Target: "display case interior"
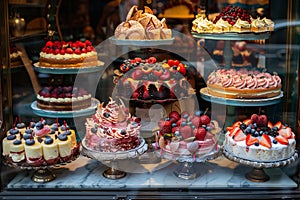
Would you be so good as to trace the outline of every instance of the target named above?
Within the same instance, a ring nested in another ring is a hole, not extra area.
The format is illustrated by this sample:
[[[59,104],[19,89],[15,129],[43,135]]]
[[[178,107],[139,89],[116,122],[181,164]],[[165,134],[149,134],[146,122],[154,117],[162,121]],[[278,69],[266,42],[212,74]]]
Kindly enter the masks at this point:
[[[4,0],[0,4],[3,11],[0,18],[1,31],[0,59],[1,63],[0,74],[1,78],[0,89],[1,188],[0,195],[3,199],[31,198],[36,199],[66,198],[129,199],[179,199],[212,198],[216,199],[267,198],[300,198],[299,185],[299,90],[298,73],[300,62],[299,1],[260,1],[256,3],[243,1],[162,1],[87,1],[16,1]]]

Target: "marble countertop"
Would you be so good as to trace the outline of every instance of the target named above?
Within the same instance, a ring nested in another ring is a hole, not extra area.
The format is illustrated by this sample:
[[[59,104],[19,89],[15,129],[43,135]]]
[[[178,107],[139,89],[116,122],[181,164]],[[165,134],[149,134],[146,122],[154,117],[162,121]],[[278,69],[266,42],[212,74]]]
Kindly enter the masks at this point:
[[[8,184],[6,189],[24,189],[47,188],[52,189],[57,188],[61,189],[65,188],[72,189],[127,189],[151,189],[174,188],[199,189],[203,188],[216,189],[250,188],[283,189],[288,189],[297,188],[297,184],[289,176],[284,173],[282,168],[265,169],[265,172],[270,176],[270,180],[266,182],[253,182],[246,179],[244,175],[253,168],[230,161],[222,156],[214,160],[203,163],[194,163],[193,166],[198,175],[195,179],[187,180],[177,177],[174,173],[180,165],[179,163],[162,159],[160,162],[149,164],[143,164],[140,159],[123,160],[122,162],[118,162],[119,169],[126,172],[126,176],[122,178],[114,180],[108,179],[103,176],[103,172],[108,168],[109,163],[104,163],[81,156],[78,159],[66,165],[51,169],[56,175],[55,179],[46,183],[38,183],[31,180],[31,177],[34,171],[26,170],[19,172]],[[296,169],[294,168],[286,170],[292,173],[291,169]]]

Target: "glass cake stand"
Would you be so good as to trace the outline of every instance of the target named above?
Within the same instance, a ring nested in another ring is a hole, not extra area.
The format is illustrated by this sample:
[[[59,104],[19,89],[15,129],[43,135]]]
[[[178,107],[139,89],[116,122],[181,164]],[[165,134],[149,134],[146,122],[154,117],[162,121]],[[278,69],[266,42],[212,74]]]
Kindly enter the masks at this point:
[[[220,156],[222,155],[222,150],[219,145],[216,150],[211,152],[204,155],[185,155],[173,154],[169,152],[165,151],[161,149],[157,151],[164,158],[170,160],[176,161],[180,163],[179,167],[174,171],[174,175],[177,177],[187,180],[191,180],[196,178],[200,176],[199,172],[194,169],[194,164],[195,162],[199,163],[203,163],[207,161],[215,159]]]
[[[223,153],[224,156],[230,160],[241,164],[253,167],[253,168],[250,172],[246,173],[245,177],[249,180],[253,182],[265,182],[269,180],[271,178],[265,173],[264,169],[267,168],[276,168],[285,166],[290,164],[297,160],[298,156],[298,152],[296,150],[295,152],[291,157],[284,160],[282,160],[271,162],[261,162],[248,160],[237,157],[233,155],[224,148]]]
[[[56,174],[54,173],[52,169],[62,166],[63,166],[76,160],[79,156],[79,151],[77,151],[77,152],[74,156],[73,154],[72,160],[70,160],[66,162],[61,162],[51,165],[45,165],[39,166],[33,167],[35,166],[30,166],[29,164],[24,162],[25,163],[19,164],[11,162],[9,159],[4,159],[4,164],[10,167],[17,168],[23,170],[34,170],[34,172],[31,178],[34,182],[43,183],[49,182],[55,179],[56,178]]]
[[[139,138],[140,142],[140,144],[137,148],[126,151],[110,152],[102,152],[91,149],[87,147],[85,141],[85,137],[82,142],[81,149],[81,154],[89,158],[97,160],[101,162],[108,161],[110,162],[109,166],[110,165],[108,169],[103,172],[103,176],[106,178],[111,179],[118,179],[122,178],[126,176],[126,172],[119,170],[117,164],[118,164],[118,160],[122,160],[126,159],[135,158],[141,155],[146,152],[148,148],[147,144],[143,138]]]

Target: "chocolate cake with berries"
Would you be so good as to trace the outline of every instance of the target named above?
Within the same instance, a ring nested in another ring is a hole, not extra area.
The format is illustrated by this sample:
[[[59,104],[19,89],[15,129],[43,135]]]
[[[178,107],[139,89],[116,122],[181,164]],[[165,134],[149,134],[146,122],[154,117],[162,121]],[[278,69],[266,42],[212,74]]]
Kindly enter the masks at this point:
[[[85,42],[79,41],[74,42],[58,41],[47,41],[45,45],[42,49],[40,53],[39,63],[39,67],[54,68],[72,68],[89,67],[98,65],[98,58],[97,53],[91,42],[88,40],[83,41]]]
[[[41,109],[59,111],[65,111],[78,110],[87,108],[91,106],[91,94],[90,94],[84,89],[71,86],[49,86],[41,89],[39,93],[37,95],[37,107]]]
[[[253,114],[250,118],[240,121],[235,122],[231,127],[227,127],[227,132],[225,136],[224,147],[226,151],[234,156],[244,159],[252,161],[267,162],[271,162],[278,161],[290,158],[295,152],[296,143],[295,136],[290,127],[286,125],[279,121],[274,124],[268,120],[267,115],[261,115]]]
[[[254,18],[247,10],[237,6],[233,6],[229,5],[222,9],[222,11],[215,17],[213,21],[211,21],[201,15],[197,15],[195,20],[191,23],[193,24],[192,28],[192,32],[201,33],[220,33],[229,32],[238,33],[253,32],[257,33],[261,32],[274,31],[274,23],[272,20],[265,17],[262,20],[260,17]]]
[[[184,111],[180,114],[176,111],[171,111],[166,118],[161,119],[158,123],[158,131],[156,131],[156,146],[159,146],[162,150],[175,155],[184,156],[189,155],[201,157],[214,152],[218,152],[218,134],[221,129],[219,126],[217,121],[209,119],[211,118],[200,110],[192,114]]]
[[[181,62],[177,60],[171,60],[171,59],[159,62],[157,61],[155,57],[150,57],[147,59],[143,59],[136,57],[138,58],[124,60],[118,69],[115,70],[114,82],[116,85],[115,92],[114,90],[116,96],[124,97],[129,98],[135,100],[157,100],[178,99],[193,94],[194,91],[186,77],[188,72],[187,70],[187,66]]]

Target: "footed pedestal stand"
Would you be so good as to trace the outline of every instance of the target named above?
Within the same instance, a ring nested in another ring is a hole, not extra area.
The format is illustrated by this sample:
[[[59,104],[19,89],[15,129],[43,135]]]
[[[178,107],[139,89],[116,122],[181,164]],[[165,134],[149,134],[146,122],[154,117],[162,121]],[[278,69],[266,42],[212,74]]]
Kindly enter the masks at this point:
[[[230,153],[224,148],[223,153],[225,157],[232,161],[240,163],[244,165],[250,166],[254,168],[249,172],[245,174],[245,177],[249,180],[253,182],[265,182],[269,180],[271,178],[265,173],[264,169],[269,168],[273,168],[282,167],[290,164],[295,161],[298,157],[298,152],[296,151],[290,158],[283,160],[271,162],[261,162],[246,160],[235,156]]]
[[[118,166],[117,167],[118,161],[118,160],[122,160],[126,159],[135,158],[141,155],[146,152],[148,148],[147,144],[143,138],[140,138],[140,144],[137,148],[126,151],[110,152],[103,152],[94,150],[87,147],[86,144],[85,139],[83,139],[81,147],[81,153],[82,155],[102,162],[106,162],[107,160],[109,168],[103,172],[103,176],[106,178],[111,179],[118,179],[122,178],[126,176],[126,172],[120,170]]]

